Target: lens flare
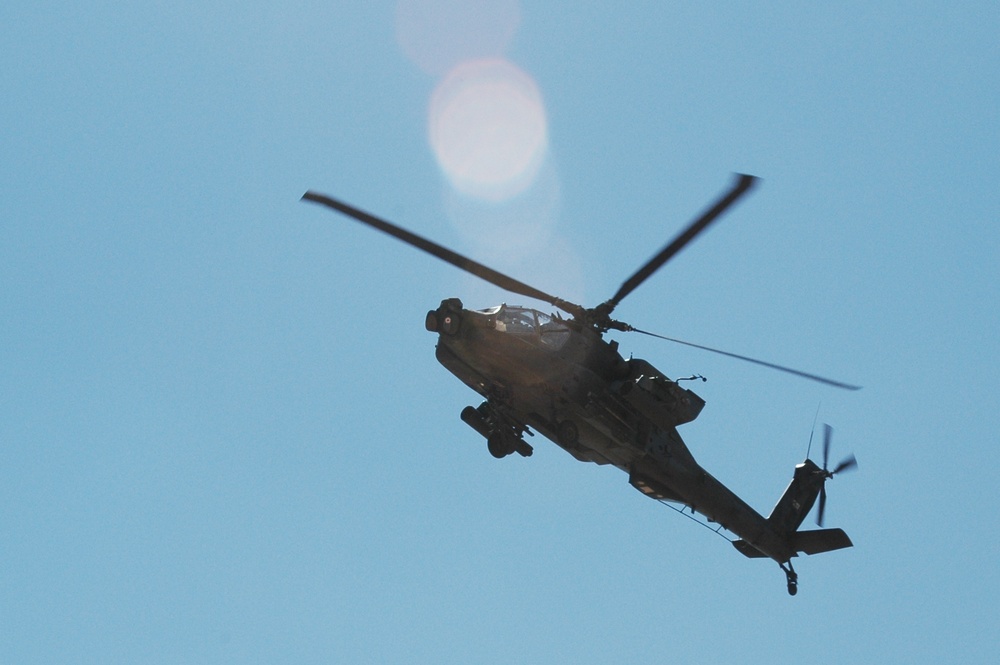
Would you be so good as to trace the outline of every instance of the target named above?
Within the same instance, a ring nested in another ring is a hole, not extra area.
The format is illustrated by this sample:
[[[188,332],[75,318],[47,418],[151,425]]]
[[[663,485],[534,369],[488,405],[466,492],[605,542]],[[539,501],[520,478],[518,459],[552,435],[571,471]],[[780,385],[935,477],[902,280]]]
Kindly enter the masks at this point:
[[[429,141],[439,164],[455,189],[469,196],[495,202],[505,201],[521,193],[532,184],[545,158],[547,150],[547,120],[538,87],[530,76],[505,59],[486,59],[463,63],[453,69],[432,93],[429,114]]]
[[[473,58],[502,57],[517,30],[521,17],[519,0],[398,0],[395,20],[397,41],[404,54],[425,72],[437,77],[445,74],[460,62]]]

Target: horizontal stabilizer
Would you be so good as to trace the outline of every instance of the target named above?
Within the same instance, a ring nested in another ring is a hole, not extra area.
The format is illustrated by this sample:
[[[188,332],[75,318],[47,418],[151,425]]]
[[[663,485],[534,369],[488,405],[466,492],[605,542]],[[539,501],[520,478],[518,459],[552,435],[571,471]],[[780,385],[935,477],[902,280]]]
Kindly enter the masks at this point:
[[[832,529],[825,529],[795,532],[792,536],[792,543],[796,551],[811,555],[854,546],[852,542],[842,529],[834,528]]]
[[[811,555],[854,546],[852,542],[842,529],[836,528],[796,532],[791,535],[790,544],[795,551]],[[734,547],[747,558],[762,558],[770,556],[757,549],[753,544],[741,539],[733,541]]]
[[[745,556],[749,558],[765,558],[767,555],[757,549],[747,541],[741,539],[733,541],[733,544],[736,549]]]

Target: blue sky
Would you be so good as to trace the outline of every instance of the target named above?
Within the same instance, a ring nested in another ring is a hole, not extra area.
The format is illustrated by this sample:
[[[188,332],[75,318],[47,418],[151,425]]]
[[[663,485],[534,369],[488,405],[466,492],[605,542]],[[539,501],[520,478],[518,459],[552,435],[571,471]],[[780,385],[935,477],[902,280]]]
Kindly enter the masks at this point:
[[[996,3],[771,4],[611,3],[306,2],[34,3],[13,1],[0,9],[5,65],[0,70],[0,506],[0,663],[484,662],[801,662],[983,662],[994,656],[1000,623],[996,481],[1000,424],[997,409],[1000,98]],[[815,413],[835,427],[833,458],[855,452],[861,469],[830,484],[827,525],[845,528],[856,544],[852,550],[799,559],[800,593],[789,599],[776,564],[745,559],[719,538],[633,490],[618,470],[581,464],[552,444],[538,440],[534,457],[495,460],[457,414],[476,397],[436,363],[423,313],[455,295],[472,307],[523,301],[298,198],[310,188],[343,198],[544,289],[586,304],[600,303],[728,184],[733,171],[763,178],[751,195],[622,303],[615,314],[638,327],[860,383],[860,393],[839,391],[640,336],[616,335],[625,353],[648,359],[673,377],[704,373],[704,413],[680,431],[700,463],[760,511],[768,512],[804,455]],[[520,73],[532,141],[516,189],[464,191],[430,139],[431,99],[456,64],[489,58]]]

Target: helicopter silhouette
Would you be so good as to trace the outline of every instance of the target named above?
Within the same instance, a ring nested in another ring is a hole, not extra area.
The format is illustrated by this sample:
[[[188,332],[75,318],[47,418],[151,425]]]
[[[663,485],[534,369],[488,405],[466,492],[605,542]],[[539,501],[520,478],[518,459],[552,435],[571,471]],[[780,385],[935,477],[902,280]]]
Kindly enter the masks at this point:
[[[538,432],[581,461],[612,465],[627,473],[630,484],[645,495],[699,514],[740,538],[730,542],[746,557],[774,559],[785,574],[788,593],[795,596],[799,579],[790,561],[800,553],[811,555],[853,546],[843,529],[799,530],[818,498],[817,523],[823,526],[826,504],[825,481],[858,465],[853,455],[828,470],[832,428],[824,428],[822,466],[807,458],[795,467],[792,480],[766,519],[698,464],[676,428],[697,418],[706,402],[643,359],[621,357],[618,341],[603,339],[608,331],[637,332],[756,364],[842,389],[857,390],[856,386],[776,364],[640,330],[611,316],[619,303],[717,219],[755,184],[755,177],[738,173],[732,187],[624,282],[611,298],[591,309],[548,294],[369,213],[325,195],[308,190],[301,199],[327,207],[400,240],[514,294],[551,304],[557,312],[504,304],[486,309],[470,310],[457,298],[448,298],[426,315],[425,329],[438,334],[436,360],[485,400],[461,410],[460,418],[486,440],[489,452],[498,459],[516,453],[527,458],[534,449],[524,438]]]

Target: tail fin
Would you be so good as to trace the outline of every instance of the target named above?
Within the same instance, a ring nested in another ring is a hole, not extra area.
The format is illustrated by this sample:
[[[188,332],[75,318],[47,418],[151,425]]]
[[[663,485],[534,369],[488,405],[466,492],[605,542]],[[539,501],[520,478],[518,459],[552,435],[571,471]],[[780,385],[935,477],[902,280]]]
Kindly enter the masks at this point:
[[[786,537],[796,532],[812,508],[817,498],[825,480],[822,470],[813,462],[808,459],[795,467],[793,478],[767,519],[769,525],[777,533]]]
[[[768,525],[776,536],[786,541],[789,547],[796,553],[815,554],[850,547],[854,544],[842,529],[823,529],[808,531],[798,531],[800,526],[812,508],[828,476],[826,471],[808,459],[795,467],[794,477],[767,519]],[[732,544],[745,556],[753,558],[768,556],[749,543],[743,540],[737,540]]]

